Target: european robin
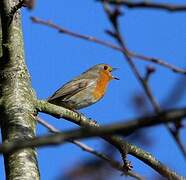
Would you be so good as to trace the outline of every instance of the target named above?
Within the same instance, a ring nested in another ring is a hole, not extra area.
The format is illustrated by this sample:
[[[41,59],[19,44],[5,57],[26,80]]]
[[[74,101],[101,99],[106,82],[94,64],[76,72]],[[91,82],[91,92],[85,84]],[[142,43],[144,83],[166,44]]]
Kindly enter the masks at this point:
[[[48,102],[71,109],[77,110],[91,105],[95,103],[101,99],[104,95],[106,91],[109,82],[114,79],[118,80],[118,78],[114,77],[111,73],[112,71],[116,69],[107,64],[99,64],[92,67],[83,73],[79,76],[70,81],[65,84],[60,88],[50,97],[49,96]]]

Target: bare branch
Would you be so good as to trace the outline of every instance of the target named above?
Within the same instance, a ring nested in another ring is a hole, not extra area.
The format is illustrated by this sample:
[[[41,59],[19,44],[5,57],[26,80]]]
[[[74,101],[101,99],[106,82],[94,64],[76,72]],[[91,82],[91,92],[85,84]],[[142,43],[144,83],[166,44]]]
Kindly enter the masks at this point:
[[[147,1],[136,2],[127,0],[107,0],[108,3],[116,5],[121,5],[125,6],[129,8],[136,8],[151,9],[155,9],[166,10],[171,12],[175,12],[186,11],[186,4],[180,5],[164,3],[159,3],[155,2]],[[99,1],[103,1],[105,0],[101,0]]]
[[[90,131],[88,133],[87,129],[85,134],[85,129],[79,130],[70,131],[63,133],[57,133],[53,135],[46,136],[40,137],[35,138],[24,141],[20,141],[3,143],[0,147],[0,152],[2,153],[11,152],[11,150],[18,150],[23,148],[34,147],[39,147],[49,145],[58,145],[64,143],[69,140],[72,139],[76,139],[90,137],[94,134],[98,134],[99,135],[98,131],[94,131],[94,133]],[[181,180],[185,178],[181,176],[180,176],[173,171],[172,171],[161,163],[161,162],[155,159],[152,155],[133,145],[129,144],[127,144],[129,148],[128,149],[128,153],[143,161],[150,166],[160,173],[162,175],[168,179],[173,180]]]
[[[58,118],[63,118],[81,126],[85,128],[88,127],[99,127],[99,125],[94,122],[96,121],[93,121],[78,113],[79,112],[72,111],[63,107],[60,107],[53,104],[51,104],[45,101],[37,101],[35,105],[36,105],[37,110],[40,111],[45,112]],[[127,143],[123,142],[121,138],[119,137],[112,136],[112,137],[105,136],[103,138],[117,148],[121,154],[123,159],[124,164],[124,168],[126,168],[126,170],[130,170],[130,165],[126,160],[126,156],[127,152],[126,147],[127,147]]]
[[[35,4],[35,1],[37,0],[24,0],[24,2],[23,6],[29,8],[27,9],[32,10],[34,8]]]
[[[103,134],[107,134],[111,132],[108,126],[98,127],[98,124],[96,127],[94,123],[89,124],[91,123],[89,119],[85,120],[86,117],[82,115],[75,116],[76,112],[71,111],[73,112],[70,114],[66,114],[66,117],[63,113],[65,108],[54,105],[47,102],[39,102],[40,105],[39,109],[42,110],[47,113],[47,109],[49,114],[51,114],[65,117],[69,119],[69,115],[72,116],[80,118],[72,121],[76,122],[77,124],[81,123],[81,126],[87,127],[86,128],[69,131],[68,131],[64,133],[57,133],[53,135],[40,137],[31,139],[26,141],[20,141],[5,143],[4,144],[0,146],[0,152],[9,152],[13,150],[17,150],[21,148],[31,147],[35,147],[49,145],[55,145],[63,143],[68,140],[73,140],[77,139],[90,137],[95,136],[101,136],[116,147],[121,149],[134,156],[138,158],[156,170],[165,177],[169,179],[179,180],[184,178],[172,171],[154,158],[153,156],[137,147],[124,141],[124,140],[115,136],[103,136]],[[171,112],[168,117],[171,118],[172,116],[180,114],[185,113],[185,109],[182,113],[178,111],[179,112]],[[113,126],[112,127],[113,132],[122,132],[118,124],[117,126],[119,127]],[[165,114],[162,118],[162,119],[166,118]],[[80,119],[84,119],[84,121],[80,121]],[[124,130],[123,129],[122,134],[126,131]],[[54,111],[52,113],[51,107]],[[121,122],[120,125],[121,127]]]
[[[143,78],[145,82],[146,80],[146,84],[149,80],[151,75],[155,72],[155,68],[152,66],[147,66],[146,69],[145,77]]]
[[[155,97],[154,97],[148,84],[147,79],[144,79],[140,74],[140,73],[134,63],[132,58],[128,52],[130,52],[129,51],[121,34],[119,27],[118,18],[121,14],[119,10],[119,7],[117,7],[113,10],[110,8],[107,0],[104,0],[103,2],[103,6],[106,13],[113,27],[114,30],[115,31],[108,34],[112,34],[112,37],[115,38],[118,43],[121,47],[123,49],[125,49],[125,51],[123,51],[123,54],[132,70],[134,74],[142,86],[146,94],[152,105],[155,112],[157,113],[161,112],[161,108],[158,102]],[[166,124],[166,127],[170,133],[180,149],[185,159],[186,157],[186,152],[184,146],[181,142],[179,138],[176,137],[174,131],[170,126]]]
[[[128,153],[141,160],[147,164],[151,166],[153,164],[154,169],[167,179],[170,180],[174,180],[176,179],[181,180],[185,180],[185,177],[182,176],[178,177],[176,173],[172,171],[173,172],[169,172],[169,169],[165,166],[159,161],[154,158],[150,153],[146,152],[139,148],[133,145],[129,146],[129,148]],[[162,168],[159,168],[160,167]]]
[[[140,75],[137,70],[134,63],[132,62],[131,58],[138,58],[155,63],[161,64],[161,60],[147,57],[144,58],[143,55],[136,55],[135,53],[131,53],[126,47],[124,42],[121,37],[119,31],[117,32],[118,29],[116,29],[116,34],[112,33],[115,35],[116,35],[118,41],[121,46],[121,48],[111,44],[101,40],[97,39],[93,37],[86,36],[76,33],[70,31],[62,28],[57,25],[53,24],[52,22],[40,20],[38,22],[38,19],[33,19],[35,22],[46,25],[58,30],[60,32],[79,38],[93,42],[115,49],[122,52],[125,56],[139,81],[141,81],[148,96],[151,101],[156,112],[160,112],[159,104],[157,103],[155,98],[154,98],[148,85],[145,81]],[[127,143],[124,143],[123,145],[123,141],[114,136],[114,137],[108,136],[110,137],[106,137],[102,135],[101,135],[103,138],[107,140],[112,144],[119,149],[122,154],[124,150],[124,158],[125,160],[126,153],[130,153],[128,149],[131,149],[128,147],[132,147]],[[175,67],[173,66],[163,62],[162,65],[166,67],[168,67],[175,72],[179,72],[178,70],[173,68]],[[158,163],[159,162],[153,163],[151,165],[150,161],[147,162],[142,158],[144,162],[145,162],[154,168],[154,165]],[[163,169],[161,173],[163,175],[164,175],[170,179],[172,179],[169,175],[166,174]],[[78,121],[78,123],[82,123],[81,120],[82,120],[81,117]],[[117,27],[116,24],[114,24],[112,25],[116,28]],[[180,73],[183,73],[183,70],[182,72],[180,71]],[[82,122],[86,124],[84,121]],[[96,127],[97,128],[98,128],[97,124]],[[124,148],[122,147],[124,144]],[[87,127],[87,125],[84,126]],[[160,172],[159,169],[158,172]]]
[[[132,57],[130,56],[129,51],[123,38],[121,35],[121,33],[119,27],[118,18],[121,13],[119,13],[119,9],[117,8],[116,8],[113,10],[110,8],[108,3],[106,3],[107,1],[105,0],[103,4],[103,5],[105,12],[109,19],[114,30],[114,32],[108,31],[110,32],[114,35],[111,36],[117,41],[121,48],[125,50],[124,52],[123,50],[124,59],[125,57],[132,71],[139,82],[142,86],[148,98],[155,109],[157,111],[159,111],[159,106],[157,101],[153,95],[152,94],[150,88],[148,84],[140,74],[140,73],[137,68],[133,61]]]
[[[112,133],[115,133],[116,128],[118,133],[118,127],[121,131],[122,135],[126,136],[132,133],[137,130],[147,127],[151,127],[157,125],[176,121],[176,119],[180,119],[180,121],[186,117],[186,108],[182,108],[178,109],[173,109],[165,111],[160,112],[155,115],[138,118],[123,121],[114,125],[107,125],[107,128],[111,128]],[[50,115],[55,116],[53,117],[63,118],[74,123],[83,127],[99,127],[99,125],[94,122],[95,121],[89,119],[82,114],[77,113],[79,112],[72,111],[63,107],[57,106],[53,104],[46,102],[47,101],[38,100],[36,106],[36,107],[39,112],[43,112]]]
[[[45,113],[59,117],[62,117],[83,127],[99,127],[98,125],[91,121],[81,114],[77,115],[77,112],[72,111],[68,110],[66,112],[65,108],[54,105],[47,102],[42,101],[38,101],[36,105],[38,110],[41,112],[45,112]],[[126,152],[130,153],[129,150],[130,149],[133,156],[137,157],[140,156],[140,159],[161,174],[167,172],[167,171],[164,172],[164,168],[160,166],[160,167],[156,165],[160,162],[156,161],[152,161],[148,159],[148,157],[152,158],[151,157],[146,155],[143,159],[143,154],[138,154],[138,150],[135,155],[135,148],[130,148],[135,146],[129,144],[125,142],[119,137],[114,136],[110,136],[108,137],[103,137],[103,138],[117,148],[120,152],[120,153],[125,155]],[[125,125],[123,123],[123,129],[126,124],[126,129],[122,131],[122,135],[123,134],[128,130],[128,134],[134,131],[136,126],[137,127],[146,127],[150,126],[151,123],[156,123],[160,117],[155,117],[154,115],[154,119],[148,118],[141,119],[136,120],[136,122],[133,120],[128,121]],[[178,110],[168,111],[162,112],[162,121],[170,119],[174,120],[178,118],[180,118],[180,119],[185,117],[186,109],[176,109]],[[121,126],[121,124],[118,125]],[[75,119],[70,119],[73,118]],[[173,178],[168,178],[171,179]]]
[[[176,119],[178,120],[174,122],[174,126],[171,130],[172,134],[174,137],[177,143],[177,145],[178,143],[181,149],[183,154],[185,155],[186,153],[186,149],[184,145],[181,140],[180,133],[182,127],[183,129],[182,121],[179,120],[181,119]]]
[[[36,23],[48,26],[57,30],[61,33],[63,33],[67,35],[72,36],[76,38],[79,38],[88,41],[93,42],[100,45],[108,47],[115,50],[119,51],[123,53],[128,53],[129,56],[132,57],[136,58],[136,60],[141,60],[157,64],[169,69],[176,73],[186,74],[186,70],[181,68],[179,68],[175,66],[163,61],[163,60],[152,57],[150,57],[143,55],[127,50],[122,48],[112,44],[109,42],[104,41],[92,36],[89,36],[77,33],[64,28],[57,25],[50,21],[43,20],[35,17],[31,17],[32,21],[35,23]]]
[[[110,158],[106,155],[97,151],[85,144],[79,141],[75,140],[70,140],[67,142],[69,142],[77,146],[82,149],[82,150],[95,156],[103,160],[109,164],[110,164],[110,166],[117,170],[122,172],[125,176],[129,176],[134,177],[134,178],[140,180],[141,180],[145,179],[138,174],[134,172],[129,171],[128,173],[121,163]],[[61,131],[59,130],[44,120],[38,117],[35,117],[35,118],[38,122],[44,126],[51,132],[55,133],[59,133]]]
[[[138,58],[144,61],[151,62],[162,66],[167,68],[171,70],[175,73],[177,73],[186,74],[186,70],[184,69],[179,68],[162,60],[158,58],[150,57],[144,55],[129,51],[130,56],[134,58]]]

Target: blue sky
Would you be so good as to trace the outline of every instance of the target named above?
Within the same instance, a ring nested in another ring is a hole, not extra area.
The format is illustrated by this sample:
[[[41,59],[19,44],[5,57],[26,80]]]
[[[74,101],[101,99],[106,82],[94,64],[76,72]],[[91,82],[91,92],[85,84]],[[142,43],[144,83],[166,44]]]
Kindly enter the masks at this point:
[[[80,111],[93,119],[95,119],[101,124],[107,124],[117,122],[126,119],[139,116],[134,109],[131,103],[133,94],[139,94],[143,93],[143,89],[134,76],[124,58],[120,53],[93,43],[77,39],[61,34],[50,28],[35,24],[30,21],[29,17],[34,16],[52,21],[64,27],[80,33],[94,36],[101,39],[115,43],[112,38],[107,36],[103,31],[111,27],[108,21],[99,2],[83,0],[75,1],[52,1],[47,0],[44,2],[38,0],[34,11],[23,10],[23,26],[25,45],[25,54],[26,60],[32,79],[33,87],[37,94],[38,98],[43,99],[48,97],[58,88],[63,84],[95,64],[102,63],[107,63],[115,67],[119,67],[118,71],[114,73],[121,81],[112,81],[104,98],[100,102]],[[186,13],[169,13],[164,11],[144,10],[132,10],[124,9],[125,16],[120,19],[122,32],[126,40],[129,49],[146,55],[160,58],[172,64],[182,67],[186,67],[186,55],[185,51],[186,45]],[[92,156],[82,151],[73,145],[65,145],[61,146],[39,149],[38,154],[39,165],[41,172],[41,179],[52,180],[58,175],[67,172],[74,164],[79,162]],[[158,126],[147,131],[147,136],[151,137],[153,146],[149,147],[138,145],[142,148],[150,152],[158,159],[182,175],[186,176],[186,164],[179,150],[167,131],[163,126]],[[156,72],[151,78],[150,83],[153,93],[160,103],[163,101],[171,90],[176,80],[183,76],[172,72],[155,64]],[[59,120],[46,115],[42,115],[43,118],[55,126],[62,130],[77,127],[69,122],[63,120]],[[153,170],[134,158],[130,157],[135,170],[149,179]],[[86,143],[98,150],[101,149],[100,141],[94,140],[85,140]],[[146,65],[150,64],[137,60],[135,62],[142,74],[144,74]],[[178,104],[174,104],[170,107],[185,106],[185,95]],[[38,134],[46,134],[47,130],[39,125],[37,131]],[[176,0],[163,1],[165,2],[186,3],[186,1]],[[114,179],[121,179],[120,175],[117,171]],[[2,156],[0,167],[2,170]],[[0,179],[4,177],[1,172]],[[186,133],[183,129],[182,136]]]

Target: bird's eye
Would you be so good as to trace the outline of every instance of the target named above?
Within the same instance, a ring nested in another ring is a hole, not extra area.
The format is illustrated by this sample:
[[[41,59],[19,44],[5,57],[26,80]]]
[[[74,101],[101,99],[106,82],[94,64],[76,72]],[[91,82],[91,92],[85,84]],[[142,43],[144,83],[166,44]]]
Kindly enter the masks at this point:
[[[107,70],[108,68],[108,66],[104,66],[104,70]]]

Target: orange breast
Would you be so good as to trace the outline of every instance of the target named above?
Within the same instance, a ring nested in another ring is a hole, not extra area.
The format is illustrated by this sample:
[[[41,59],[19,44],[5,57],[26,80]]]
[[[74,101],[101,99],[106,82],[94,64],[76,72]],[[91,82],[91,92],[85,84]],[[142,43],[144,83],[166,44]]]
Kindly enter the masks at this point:
[[[108,73],[109,72],[101,71],[100,76],[100,78],[98,79],[96,87],[93,93],[93,97],[94,95],[95,99],[99,99],[103,96],[105,92],[109,81],[110,81],[111,77]]]

